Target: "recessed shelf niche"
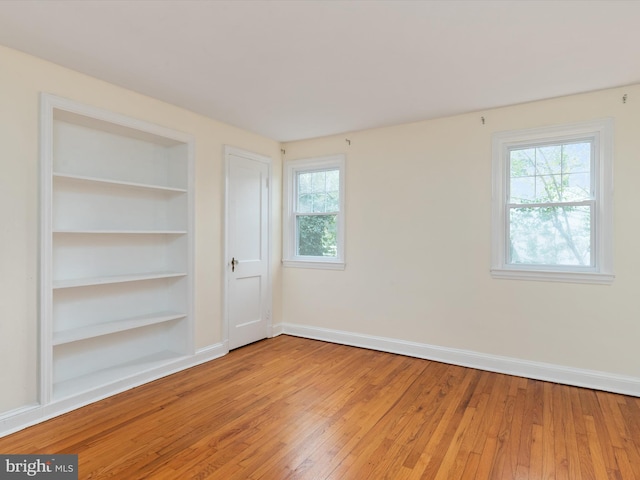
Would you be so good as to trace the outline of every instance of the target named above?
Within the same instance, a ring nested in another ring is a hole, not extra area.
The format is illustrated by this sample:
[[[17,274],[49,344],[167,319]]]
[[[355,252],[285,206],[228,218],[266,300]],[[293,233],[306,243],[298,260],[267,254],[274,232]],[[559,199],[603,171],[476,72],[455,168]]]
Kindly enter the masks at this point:
[[[41,102],[42,148],[41,400],[44,404],[99,390],[102,397],[112,384],[120,390],[129,378],[157,377],[178,361],[193,354],[193,194],[192,190],[193,138],[179,132],[43,93]]]

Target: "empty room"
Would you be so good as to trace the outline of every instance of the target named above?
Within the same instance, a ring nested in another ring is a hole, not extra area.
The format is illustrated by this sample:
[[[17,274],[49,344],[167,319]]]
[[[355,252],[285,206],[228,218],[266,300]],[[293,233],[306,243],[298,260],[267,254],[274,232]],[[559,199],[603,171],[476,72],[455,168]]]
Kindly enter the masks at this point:
[[[226,480],[499,479],[640,480],[640,273],[638,197],[640,176],[640,1],[428,1],[0,0],[0,414],[0,478],[222,479]]]

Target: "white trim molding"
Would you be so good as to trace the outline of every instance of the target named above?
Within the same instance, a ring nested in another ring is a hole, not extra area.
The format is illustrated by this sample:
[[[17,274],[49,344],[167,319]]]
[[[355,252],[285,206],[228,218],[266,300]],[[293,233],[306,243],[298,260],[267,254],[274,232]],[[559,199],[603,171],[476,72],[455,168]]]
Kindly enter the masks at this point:
[[[303,268],[307,269],[311,268],[316,269],[339,270],[345,270],[346,264],[342,262],[337,262],[321,261],[315,262],[309,261],[283,260],[282,263],[284,267],[299,268]]]
[[[471,351],[337,330],[285,323],[273,324],[272,330],[273,336],[284,334],[419,358],[488,371],[522,377],[640,397],[640,378],[526,360]],[[156,369],[127,380],[126,385],[119,389],[114,389],[112,384],[107,391],[95,389],[83,395],[45,405],[34,404],[25,406],[0,415],[0,437],[7,435],[89,404],[149,382],[221,357],[229,352],[228,345],[223,342],[197,350],[194,356],[184,358],[165,366],[161,372]]]
[[[503,279],[524,280],[571,283],[590,284],[599,284],[608,285],[612,284],[615,279],[615,275],[611,274],[582,272],[573,272],[541,270],[540,271],[532,270],[520,270],[492,269],[491,274],[493,278]]]
[[[290,335],[408,356],[499,373],[569,385],[640,397],[640,378],[540,362],[529,361],[510,357],[500,356],[467,350],[444,347],[401,340],[322,328],[284,323],[282,333]]]

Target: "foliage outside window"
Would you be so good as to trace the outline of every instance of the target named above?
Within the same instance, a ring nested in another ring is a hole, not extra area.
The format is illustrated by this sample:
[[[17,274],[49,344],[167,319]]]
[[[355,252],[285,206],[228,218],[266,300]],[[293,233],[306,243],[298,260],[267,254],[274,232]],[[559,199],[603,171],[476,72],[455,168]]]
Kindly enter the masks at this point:
[[[343,227],[344,183],[344,157],[340,155],[320,158],[291,161],[285,164],[285,179],[287,187],[286,202],[288,209],[288,218],[285,222],[284,243],[284,265],[289,266],[324,268],[344,268]]]
[[[611,121],[599,121],[570,126],[502,133],[494,136],[493,276],[504,277],[598,283],[608,283],[613,280],[611,250],[612,223],[611,218]]]

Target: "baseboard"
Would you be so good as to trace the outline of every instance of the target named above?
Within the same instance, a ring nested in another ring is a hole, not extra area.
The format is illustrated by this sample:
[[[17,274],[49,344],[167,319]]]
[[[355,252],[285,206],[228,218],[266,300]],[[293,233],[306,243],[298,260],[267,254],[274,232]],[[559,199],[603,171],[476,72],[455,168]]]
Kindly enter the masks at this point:
[[[280,324],[274,324],[271,329],[272,331],[271,337],[274,337],[280,335],[284,333],[284,324],[282,323],[278,323]]]
[[[511,375],[640,397],[640,382],[639,378],[531,361],[464,350],[329,329],[284,323],[272,326],[273,336],[285,334],[392,353]],[[28,405],[0,415],[0,437],[7,435],[118,393],[128,390],[152,381],[218,358],[228,353],[228,345],[224,342],[200,349],[192,356],[184,357],[167,365],[122,380],[116,383],[46,405]]]
[[[483,370],[546,381],[640,397],[640,378],[626,376],[539,362],[527,361],[510,357],[492,355],[473,351],[450,348],[400,340],[321,328],[285,323],[282,328],[284,334],[398,354]]]
[[[44,405],[34,404],[10,411],[0,415],[0,437],[5,436],[28,427],[111,396],[178,372],[218,358],[228,353],[228,346],[225,342],[216,344],[197,350],[194,355],[184,357],[156,368],[125,378],[101,387],[84,392],[80,394]]]

